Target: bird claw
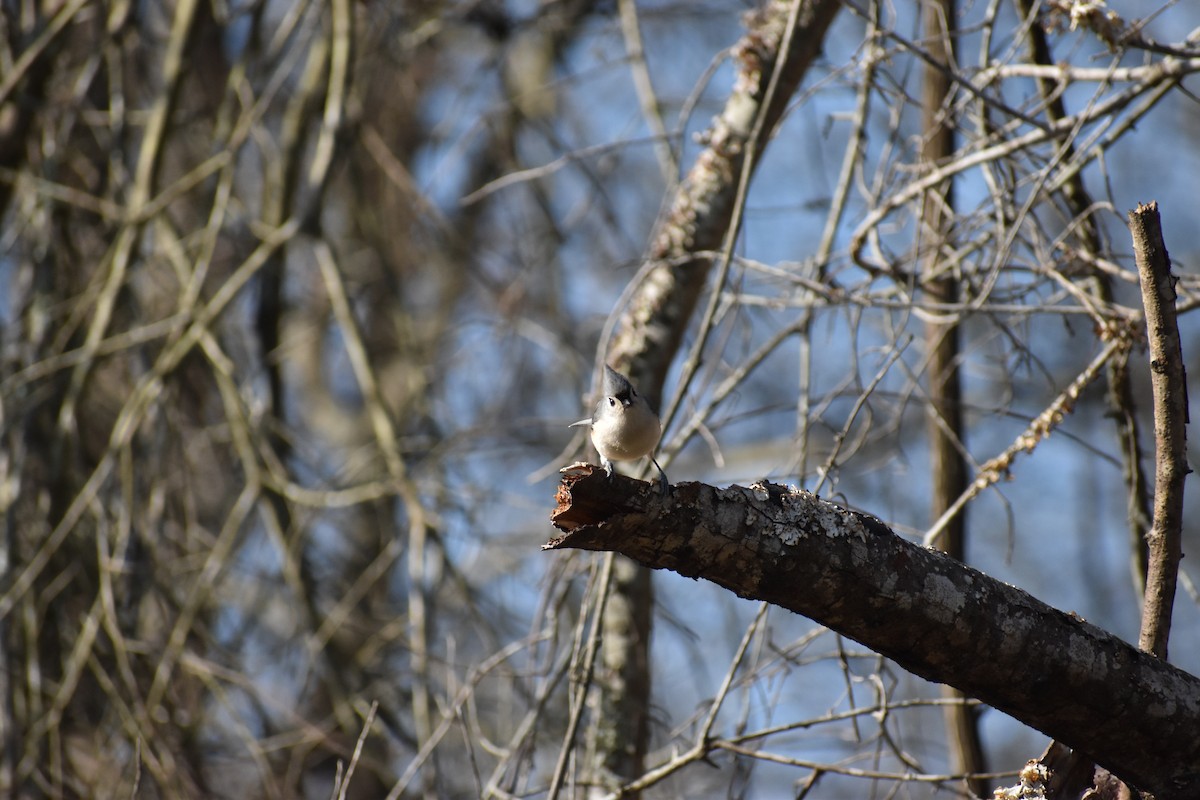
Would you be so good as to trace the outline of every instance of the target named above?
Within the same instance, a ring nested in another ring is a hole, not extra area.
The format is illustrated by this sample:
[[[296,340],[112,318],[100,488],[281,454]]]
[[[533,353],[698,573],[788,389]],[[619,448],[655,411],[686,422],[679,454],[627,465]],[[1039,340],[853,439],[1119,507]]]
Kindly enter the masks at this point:
[[[656,460],[651,457],[651,461],[658,470],[660,476],[658,482],[659,492],[664,496],[669,496],[671,489],[669,482],[665,473]],[[614,473],[613,462],[602,458],[602,466],[608,479],[612,480]]]
[[[658,469],[660,477],[659,483],[660,493],[664,496],[668,496],[670,493],[670,486],[665,472],[655,459],[651,455],[651,460],[655,467]]]

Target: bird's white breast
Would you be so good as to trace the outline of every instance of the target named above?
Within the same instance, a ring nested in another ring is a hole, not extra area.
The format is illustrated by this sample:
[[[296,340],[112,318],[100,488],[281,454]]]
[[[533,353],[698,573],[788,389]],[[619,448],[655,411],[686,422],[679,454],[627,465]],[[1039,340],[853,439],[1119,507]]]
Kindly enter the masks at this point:
[[[600,455],[611,461],[624,461],[637,459],[652,453],[662,435],[658,417],[646,408],[629,407],[620,408],[593,423],[591,434],[592,441]]]

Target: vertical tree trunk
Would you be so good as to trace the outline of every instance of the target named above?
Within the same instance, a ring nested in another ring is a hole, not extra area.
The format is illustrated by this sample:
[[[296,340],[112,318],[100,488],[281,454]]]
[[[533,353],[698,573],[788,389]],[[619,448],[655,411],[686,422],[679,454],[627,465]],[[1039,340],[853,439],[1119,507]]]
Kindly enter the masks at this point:
[[[740,74],[734,91],[709,132],[707,148],[693,164],[656,231],[648,253],[654,264],[625,309],[608,356],[609,363],[627,374],[642,394],[663,413],[663,385],[708,280],[713,259],[693,254],[720,249],[738,226],[737,198],[744,171],[752,172],[767,141],[820,49],[824,35],[840,7],[838,0],[772,0],[747,17],[747,33],[734,49]],[[604,631],[597,678],[601,696],[590,701],[599,714],[589,740],[589,763],[603,780],[629,779],[639,774],[649,735],[649,655],[653,600],[651,574],[641,566],[618,558],[614,565],[612,589],[605,612]]]
[[[934,321],[926,325],[928,356],[929,425],[931,458],[931,519],[939,519],[967,487],[966,465],[961,451],[964,430],[961,397],[959,326],[956,321]],[[951,90],[950,71],[956,68],[953,26],[956,13],[955,0],[930,0],[923,7],[923,29],[930,56],[937,62],[926,66],[922,94],[923,160],[930,169],[953,156],[955,141],[950,96]],[[946,271],[940,257],[943,239],[950,235],[954,202],[953,185],[949,180],[924,196],[921,235],[923,283],[928,299],[934,303],[956,303],[960,298],[960,288],[956,275]],[[975,710],[966,704],[950,704],[945,707],[946,734],[955,770],[966,773],[986,772]],[[965,561],[965,509],[948,521],[939,543],[943,551],[961,561]],[[977,796],[986,796],[990,789],[986,780],[968,780],[969,789]],[[966,699],[960,691],[947,686],[942,693],[949,699]]]
[[[652,571],[623,556],[614,560],[610,592],[602,625],[602,641],[594,680],[599,690],[590,699],[595,722],[589,729],[588,753],[590,774],[600,780],[591,789],[596,796],[608,795],[610,784],[618,785],[643,772],[649,736],[649,716],[651,681],[649,653],[653,602]]]

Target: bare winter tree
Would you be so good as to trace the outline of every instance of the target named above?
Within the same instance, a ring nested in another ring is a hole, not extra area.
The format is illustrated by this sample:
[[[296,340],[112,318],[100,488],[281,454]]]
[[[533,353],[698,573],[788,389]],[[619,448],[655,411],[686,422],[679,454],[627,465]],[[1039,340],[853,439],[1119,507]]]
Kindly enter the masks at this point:
[[[0,641],[0,795],[18,797],[921,797],[1200,794],[1200,613],[1188,569],[1187,367],[1195,368],[1194,204],[1180,175],[1194,173],[1199,16],[1191,4],[830,0],[688,3],[114,2],[0,0]],[[624,369],[661,412],[671,493],[579,465],[558,484],[557,533],[547,521],[558,468],[589,454],[564,426],[584,414],[602,361]]]

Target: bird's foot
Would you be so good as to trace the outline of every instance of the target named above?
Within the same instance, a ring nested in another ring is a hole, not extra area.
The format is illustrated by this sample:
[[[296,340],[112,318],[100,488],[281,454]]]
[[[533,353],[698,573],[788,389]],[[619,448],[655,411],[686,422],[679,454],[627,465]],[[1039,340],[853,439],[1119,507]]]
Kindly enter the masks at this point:
[[[660,493],[664,496],[670,495],[670,486],[665,472],[655,459],[651,455],[651,461],[658,470],[660,476],[659,485]]]

